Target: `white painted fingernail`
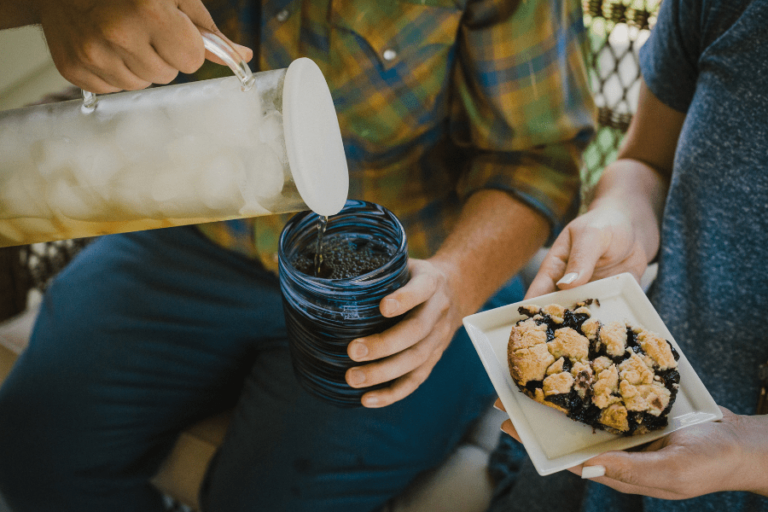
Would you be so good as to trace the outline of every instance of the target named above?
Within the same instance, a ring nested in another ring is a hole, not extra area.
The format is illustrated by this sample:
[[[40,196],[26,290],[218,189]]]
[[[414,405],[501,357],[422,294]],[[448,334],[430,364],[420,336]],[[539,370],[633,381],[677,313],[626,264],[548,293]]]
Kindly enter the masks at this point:
[[[567,274],[560,279],[556,284],[559,285],[565,285],[573,283],[578,277],[580,273],[573,272]]]
[[[605,467],[601,465],[595,465],[593,466],[587,466],[583,467],[582,472],[581,479],[590,479],[604,476],[606,471]]]

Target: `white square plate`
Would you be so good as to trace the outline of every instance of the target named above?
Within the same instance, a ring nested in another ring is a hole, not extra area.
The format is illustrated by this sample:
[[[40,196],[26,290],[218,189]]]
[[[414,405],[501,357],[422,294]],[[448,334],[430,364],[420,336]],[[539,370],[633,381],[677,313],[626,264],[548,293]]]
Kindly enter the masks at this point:
[[[627,449],[657,439],[681,428],[722,418],[722,413],[684,355],[635,279],[629,274],[621,274],[569,290],[561,291],[465,317],[463,323],[508,414],[539,474],[546,475],[577,465],[606,451]],[[669,415],[669,424],[665,429],[638,436],[622,437],[599,430],[594,432],[592,427],[572,420],[559,411],[536,402],[522,393],[517,387],[510,376],[507,357],[507,345],[512,326],[523,317],[518,311],[518,306],[531,304],[542,306],[555,303],[568,307],[587,298],[598,298],[600,307],[593,303],[590,307],[593,317],[605,323],[618,320],[655,332],[671,342],[680,355],[678,366],[680,385],[678,395]]]

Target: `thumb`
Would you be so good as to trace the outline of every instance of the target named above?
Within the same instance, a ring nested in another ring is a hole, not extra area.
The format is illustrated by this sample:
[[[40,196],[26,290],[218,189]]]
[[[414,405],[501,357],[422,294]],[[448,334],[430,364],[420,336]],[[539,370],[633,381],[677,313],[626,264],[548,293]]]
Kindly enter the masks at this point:
[[[249,62],[253,57],[253,52],[251,49],[233,42],[220,31],[209,12],[200,0],[179,0],[178,9],[188,16],[192,23],[200,29],[213,33],[233,47],[243,60]],[[206,49],[205,55],[206,59],[221,65],[228,65],[224,61],[213,53]]]
[[[561,232],[550,249],[547,253],[526,293],[525,300],[557,291],[556,283],[563,275],[570,252],[571,248],[571,232],[569,226]]]
[[[606,468],[605,476],[632,486],[647,487],[658,489],[665,489],[674,475],[672,470],[668,452],[660,450],[653,451],[631,452],[616,451],[608,452],[589,460],[588,465],[600,465]]]
[[[592,278],[598,261],[606,251],[608,235],[605,231],[598,228],[586,227],[578,231],[571,233],[571,249],[567,259],[566,267],[561,277],[556,284],[559,289],[568,289],[585,284]]]
[[[537,274],[526,293],[526,299],[554,292],[558,289],[569,289],[587,283],[593,275],[597,262],[604,253],[606,234],[599,228],[581,226],[574,222],[566,227],[558,237],[542,263]]]

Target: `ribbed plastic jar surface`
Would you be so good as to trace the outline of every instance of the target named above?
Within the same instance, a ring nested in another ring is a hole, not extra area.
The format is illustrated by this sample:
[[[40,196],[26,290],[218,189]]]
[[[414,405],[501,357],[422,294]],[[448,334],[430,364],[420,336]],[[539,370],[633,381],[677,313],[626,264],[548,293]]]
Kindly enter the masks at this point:
[[[330,217],[323,239],[327,242],[335,237],[349,238],[357,246],[371,244],[386,246],[392,257],[383,266],[362,275],[345,279],[329,279],[311,276],[296,269],[293,264],[296,257],[308,248],[315,248],[318,236],[319,216],[311,211],[296,215],[284,228],[279,243],[279,266],[281,286],[292,360],[297,378],[308,391],[339,406],[353,407],[361,405],[360,398],[367,391],[387,384],[356,390],[345,382],[345,373],[349,368],[361,365],[352,361],[347,354],[347,345],[354,339],[384,331],[400,320],[381,316],[379,305],[382,298],[404,285],[409,279],[406,235],[400,222],[391,212],[376,204],[350,199],[338,215]]]

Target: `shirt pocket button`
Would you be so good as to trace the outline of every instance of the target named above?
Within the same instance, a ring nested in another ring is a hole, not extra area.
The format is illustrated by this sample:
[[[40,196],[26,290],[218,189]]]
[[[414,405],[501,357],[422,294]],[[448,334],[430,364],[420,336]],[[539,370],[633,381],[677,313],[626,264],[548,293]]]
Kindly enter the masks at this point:
[[[276,14],[276,20],[281,23],[287,21],[290,16],[290,11],[286,9],[283,9]]]

